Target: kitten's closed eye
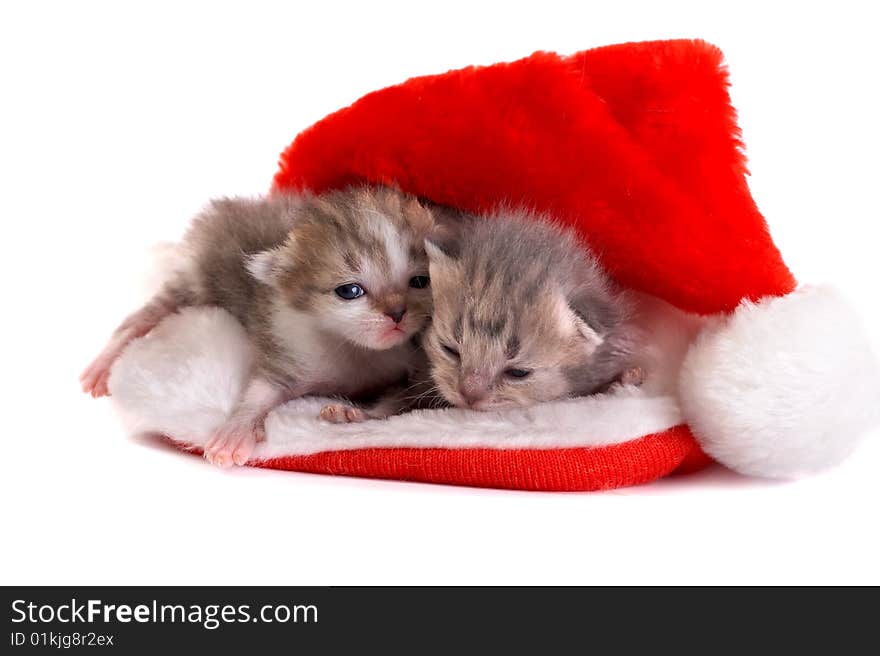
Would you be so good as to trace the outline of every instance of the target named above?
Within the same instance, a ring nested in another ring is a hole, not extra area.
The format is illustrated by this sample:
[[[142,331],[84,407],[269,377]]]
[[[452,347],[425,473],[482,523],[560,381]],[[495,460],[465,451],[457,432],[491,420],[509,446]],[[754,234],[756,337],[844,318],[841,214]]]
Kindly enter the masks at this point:
[[[441,344],[442,348],[448,355],[457,360],[460,359],[460,355],[459,351],[450,346],[445,344]]]
[[[509,369],[505,370],[505,374],[510,377],[522,379],[528,377],[532,373],[531,370],[522,369],[514,368]]]
[[[359,285],[351,283],[338,286],[334,291],[341,298],[345,300],[352,300],[364,295],[367,292]]]

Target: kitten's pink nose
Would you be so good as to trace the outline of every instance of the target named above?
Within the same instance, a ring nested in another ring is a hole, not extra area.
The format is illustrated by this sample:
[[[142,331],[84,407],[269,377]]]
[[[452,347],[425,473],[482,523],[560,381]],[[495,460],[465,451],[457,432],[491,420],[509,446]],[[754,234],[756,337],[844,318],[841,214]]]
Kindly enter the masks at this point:
[[[489,392],[485,377],[475,374],[471,374],[464,377],[459,386],[459,393],[467,405],[472,406],[487,398]]]
[[[487,397],[487,392],[484,390],[479,390],[469,389],[462,387],[459,391],[461,396],[467,405],[473,406],[483,400]]]
[[[394,322],[399,324],[406,312],[406,306],[400,305],[389,308],[384,311],[384,314],[392,319]]]

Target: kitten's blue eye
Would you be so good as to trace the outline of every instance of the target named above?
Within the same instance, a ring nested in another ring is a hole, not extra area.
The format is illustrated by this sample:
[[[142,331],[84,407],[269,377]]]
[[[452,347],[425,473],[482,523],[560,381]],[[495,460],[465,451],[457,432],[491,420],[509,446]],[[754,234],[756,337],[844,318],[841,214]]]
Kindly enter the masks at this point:
[[[530,370],[522,369],[511,368],[506,370],[505,373],[507,375],[516,378],[524,378],[528,376],[532,373]]]
[[[352,300],[364,295],[366,292],[362,287],[356,284],[346,284],[338,287],[334,290],[339,297],[345,300]]]
[[[427,287],[429,284],[429,276],[416,276],[411,278],[409,282],[409,286],[414,288],[421,289]]]
[[[442,349],[449,355],[455,359],[460,359],[460,352],[455,349],[443,343]]]

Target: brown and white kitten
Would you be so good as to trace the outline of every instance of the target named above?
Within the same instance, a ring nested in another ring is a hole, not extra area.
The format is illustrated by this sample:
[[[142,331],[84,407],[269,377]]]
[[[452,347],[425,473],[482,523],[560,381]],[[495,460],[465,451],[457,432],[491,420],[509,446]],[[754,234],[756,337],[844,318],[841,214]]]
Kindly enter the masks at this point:
[[[494,410],[598,392],[617,382],[638,383],[639,371],[628,366],[636,332],[630,323],[632,308],[628,295],[611,281],[592,254],[571,230],[519,209],[459,222],[458,231],[446,225],[427,241],[434,307],[431,324],[421,341],[430,363],[431,378],[438,392],[452,405],[479,410]]]
[[[107,346],[81,376],[83,389],[95,396],[107,395],[111,366],[130,340],[147,334],[166,316],[186,306],[210,305],[226,308],[244,325],[256,350],[256,367],[237,409],[206,445],[205,457],[218,466],[242,465],[250,456],[257,441],[263,438],[265,416],[277,405],[306,394],[339,395],[352,398],[373,394],[409,376],[419,351],[412,341],[430,314],[431,303],[424,240],[432,225],[432,213],[414,198],[384,187],[359,187],[320,195],[280,195],[262,199],[226,199],[215,201],[194,220],[183,242],[186,263],[154,298],[119,326]]]

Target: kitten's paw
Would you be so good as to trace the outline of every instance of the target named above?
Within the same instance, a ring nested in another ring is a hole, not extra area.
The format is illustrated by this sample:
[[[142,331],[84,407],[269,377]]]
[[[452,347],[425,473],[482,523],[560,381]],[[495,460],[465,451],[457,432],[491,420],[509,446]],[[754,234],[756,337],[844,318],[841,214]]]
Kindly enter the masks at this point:
[[[79,379],[84,392],[90,394],[95,398],[109,396],[108,382],[110,376],[110,372],[114,359],[102,355],[97,358],[84,370]]]
[[[330,404],[323,407],[319,415],[321,419],[333,423],[354,423],[366,421],[370,417],[364,410],[345,404]]]
[[[620,382],[625,385],[641,386],[644,381],[644,370],[640,367],[633,367],[624,371],[621,377]]]
[[[264,428],[246,424],[230,423],[221,427],[206,445],[204,449],[204,456],[210,463],[222,468],[228,468],[234,465],[243,466],[250,458],[258,442],[265,439]]]

